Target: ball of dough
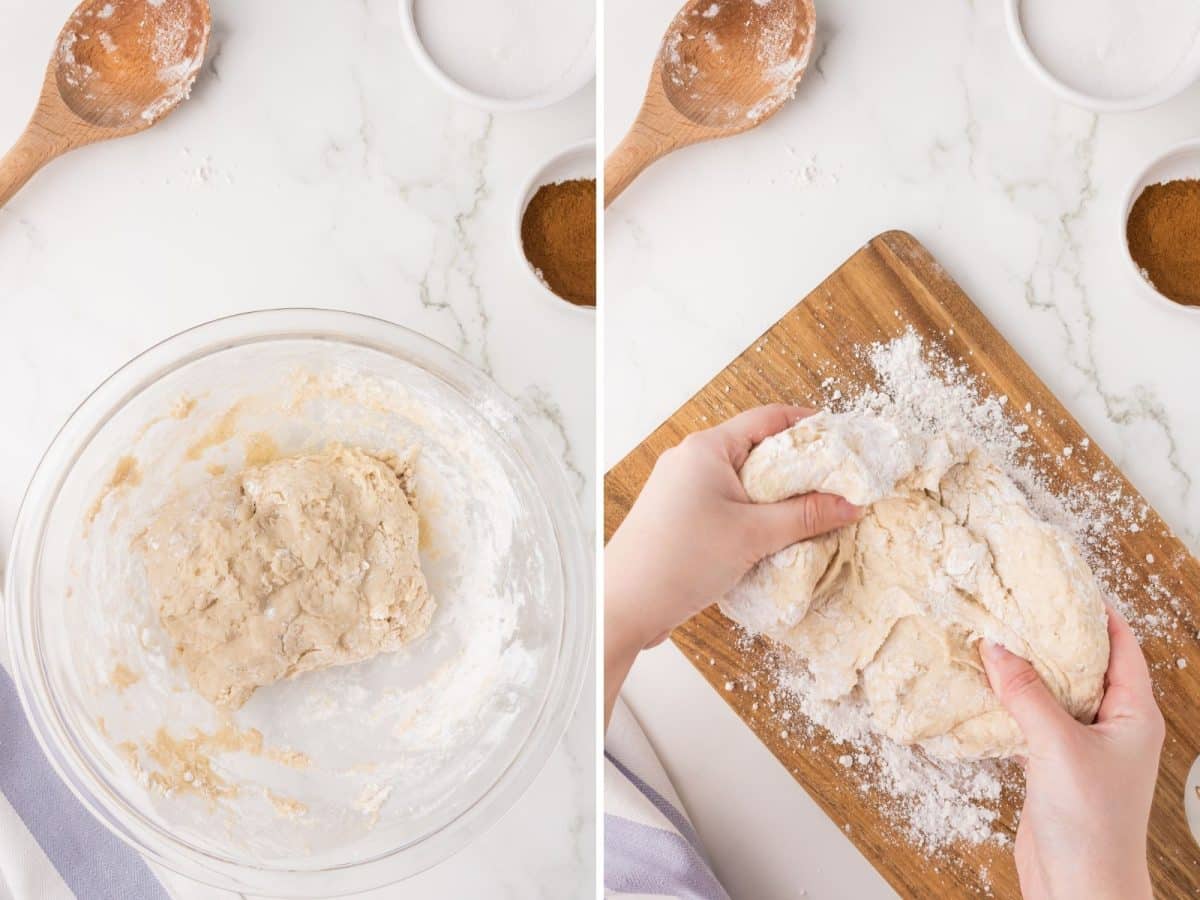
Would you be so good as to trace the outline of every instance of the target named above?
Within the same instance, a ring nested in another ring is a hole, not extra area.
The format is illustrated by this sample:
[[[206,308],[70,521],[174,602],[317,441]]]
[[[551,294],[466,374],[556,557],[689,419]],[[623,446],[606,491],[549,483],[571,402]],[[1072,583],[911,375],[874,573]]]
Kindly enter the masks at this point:
[[[1098,583],[1069,535],[1035,515],[1021,491],[979,446],[958,433],[929,438],[878,416],[820,413],[761,443],[748,457],[740,476],[752,502],[773,502],[814,491],[837,494],[868,509],[860,522],[822,537],[793,545],[759,563],[720,604],[725,614],[751,631],[790,646],[806,662],[818,700],[852,698],[865,702],[875,729],[898,742],[923,746],[932,755],[962,758],[1000,757],[1022,752],[1025,743],[1016,724],[991,691],[976,646],[981,637],[991,638],[1030,661],[1065,709],[1082,722],[1092,721],[1100,702],[1109,653],[1106,612]]]
[[[419,528],[408,461],[337,446],[325,452],[253,466],[168,502],[139,540],[159,615],[195,690],[217,706],[236,709],[258,688],[309,671],[361,661],[411,642],[428,630],[434,608],[419,561]]]

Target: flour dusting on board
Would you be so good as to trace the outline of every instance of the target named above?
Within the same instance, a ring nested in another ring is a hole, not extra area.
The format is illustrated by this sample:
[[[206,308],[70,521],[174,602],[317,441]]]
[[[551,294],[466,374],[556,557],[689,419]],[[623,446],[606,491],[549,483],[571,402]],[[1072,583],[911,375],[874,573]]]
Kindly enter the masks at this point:
[[[990,395],[964,362],[923,341],[911,328],[894,340],[862,348],[856,355],[873,372],[877,386],[867,387],[827,378],[821,385],[825,407],[838,412],[868,413],[893,420],[902,430],[930,435],[954,431],[965,434],[980,444],[1024,491],[1036,513],[1073,535],[1112,603],[1128,618],[1140,639],[1189,640],[1197,633],[1180,599],[1172,595],[1159,574],[1140,575],[1121,564],[1120,540],[1146,529],[1151,512],[1144,503],[1127,495],[1119,477],[1093,455],[1087,439],[1054,453],[1039,449],[1030,438],[1028,425],[1015,422],[1008,397]],[[839,748],[848,786],[863,793],[904,838],[929,855],[950,859],[945,851],[954,844],[1008,844],[1016,821],[1005,821],[1002,808],[1020,808],[1024,778],[1013,761],[958,761],[932,758],[915,748],[903,746],[873,732],[866,708],[856,694],[833,702],[817,699],[810,676],[798,658],[773,645],[764,653],[760,650],[762,684],[769,685],[765,711],[781,739],[804,745],[831,738]],[[1087,489],[1063,488],[1041,473],[1067,465],[1085,468]],[[1028,403],[1022,416],[1036,427],[1061,424],[1047,421],[1045,412]],[[756,681],[729,687],[754,691],[761,685]],[[753,638],[742,633],[747,646]]]
[[[1127,494],[1118,475],[1088,459],[1091,444],[1085,437],[1077,447],[1067,445],[1058,454],[1037,450],[1030,439],[1028,425],[1017,424],[1010,415],[1010,398],[987,394],[963,360],[955,360],[939,347],[929,346],[911,329],[890,343],[870,345],[862,354],[878,379],[878,387],[865,389],[850,396],[840,396],[844,387],[827,381],[827,406],[837,411],[879,414],[919,433],[933,434],[957,431],[975,439],[1021,488],[1039,516],[1072,534],[1112,601],[1127,618],[1140,638],[1182,636],[1189,631],[1182,603],[1153,575],[1147,583],[1117,561],[1120,538],[1143,531],[1152,512],[1144,502]],[[1058,470],[1069,463],[1085,471],[1087,488],[1053,485],[1042,472]],[[1023,414],[1041,425],[1052,425],[1044,411],[1027,404]]]

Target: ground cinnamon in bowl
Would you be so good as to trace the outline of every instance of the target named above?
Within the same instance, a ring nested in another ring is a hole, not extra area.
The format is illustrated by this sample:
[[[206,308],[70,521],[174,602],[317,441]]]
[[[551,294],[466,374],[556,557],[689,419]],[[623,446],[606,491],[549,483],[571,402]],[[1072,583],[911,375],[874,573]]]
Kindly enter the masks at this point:
[[[541,186],[536,192],[525,209],[521,226],[521,239],[526,258],[549,289],[559,297],[579,306],[596,306],[596,179],[575,179]]]
[[[1143,190],[1133,205],[1127,221],[1127,241],[1132,258],[1144,276],[1159,293],[1179,304],[1200,307],[1200,179],[1184,179],[1149,185]]]

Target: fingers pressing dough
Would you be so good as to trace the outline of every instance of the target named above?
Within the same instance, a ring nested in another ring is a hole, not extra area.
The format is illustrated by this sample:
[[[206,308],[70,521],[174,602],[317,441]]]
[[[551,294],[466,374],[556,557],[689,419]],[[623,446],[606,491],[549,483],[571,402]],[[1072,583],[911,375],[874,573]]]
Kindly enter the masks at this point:
[[[915,435],[878,416],[820,413],[763,442],[749,456],[740,477],[754,502],[771,502],[815,490],[836,493],[869,508],[861,521],[822,538],[794,545],[760,562],[720,604],[724,612],[752,632],[762,633],[792,648],[806,661],[818,699],[862,698],[877,730],[903,744],[919,744],[935,755],[968,758],[1006,756],[1023,751],[1022,734],[990,690],[975,644],[986,635],[1030,661],[1065,708],[1080,721],[1091,721],[1099,705],[1110,651],[1101,589],[1069,535],[1035,516],[1021,491],[982,449],[960,435]]]

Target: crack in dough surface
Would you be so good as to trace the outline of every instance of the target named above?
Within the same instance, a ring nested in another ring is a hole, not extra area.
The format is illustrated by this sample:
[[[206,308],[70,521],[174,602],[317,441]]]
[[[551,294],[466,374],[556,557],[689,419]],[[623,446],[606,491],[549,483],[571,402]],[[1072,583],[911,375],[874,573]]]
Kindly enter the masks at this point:
[[[149,583],[162,623],[195,690],[218,707],[240,708],[258,688],[306,672],[362,661],[409,643],[427,632],[434,608],[419,561],[419,526],[412,486],[412,459],[336,446],[324,452],[252,466],[170,500],[136,542],[145,559]]]
[[[1029,660],[1064,707],[1080,721],[1092,721],[1100,702],[1109,652],[1106,612],[1100,587],[1069,535],[1034,515],[1021,491],[976,443],[956,433],[929,436],[909,433],[884,417],[821,412],[762,442],[750,455],[740,475],[752,502],[773,502],[816,490],[836,494],[868,509],[860,522],[825,536],[791,546],[759,563],[721,603],[722,611],[747,629],[787,645],[805,660],[819,698],[831,702],[851,696],[866,701],[875,729],[902,744],[918,744],[936,756],[970,758],[1009,756],[1025,749],[1020,730],[991,691],[978,654],[977,641],[986,636]]]

